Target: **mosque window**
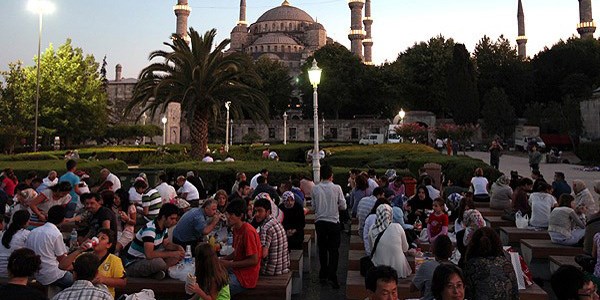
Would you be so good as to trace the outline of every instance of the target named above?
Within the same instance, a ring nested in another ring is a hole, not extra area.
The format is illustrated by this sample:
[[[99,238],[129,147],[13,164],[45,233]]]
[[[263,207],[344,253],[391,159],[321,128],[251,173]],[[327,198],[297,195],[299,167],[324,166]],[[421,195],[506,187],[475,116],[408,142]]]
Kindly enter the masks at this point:
[[[270,45],[267,45],[267,51],[270,52],[271,50],[271,49]]]
[[[338,137],[338,129],[336,128],[330,128],[331,138],[333,139],[337,139]]]
[[[297,128],[289,128],[289,138],[292,140],[296,140],[297,138]]]
[[[276,128],[269,128],[268,130],[269,134],[268,132],[269,136],[269,139],[275,139],[276,134],[275,129]]]
[[[290,21],[289,26],[289,30],[293,30],[293,25]]]
[[[356,128],[351,128],[351,139],[358,139],[358,129]]]
[[[291,46],[288,46],[288,52],[291,52]]]
[[[283,22],[280,24],[280,28],[283,32],[285,26]]]
[[[264,46],[260,46],[260,51],[263,52],[264,52]]]

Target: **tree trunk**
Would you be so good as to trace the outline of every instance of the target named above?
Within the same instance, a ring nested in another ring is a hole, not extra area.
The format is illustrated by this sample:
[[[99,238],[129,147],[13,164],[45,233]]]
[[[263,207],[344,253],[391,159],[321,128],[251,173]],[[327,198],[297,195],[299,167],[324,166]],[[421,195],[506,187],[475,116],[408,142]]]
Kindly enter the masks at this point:
[[[200,160],[206,152],[207,148],[208,136],[208,119],[207,115],[199,110],[194,113],[194,118],[190,129],[191,137],[191,149],[190,153],[192,158]]]

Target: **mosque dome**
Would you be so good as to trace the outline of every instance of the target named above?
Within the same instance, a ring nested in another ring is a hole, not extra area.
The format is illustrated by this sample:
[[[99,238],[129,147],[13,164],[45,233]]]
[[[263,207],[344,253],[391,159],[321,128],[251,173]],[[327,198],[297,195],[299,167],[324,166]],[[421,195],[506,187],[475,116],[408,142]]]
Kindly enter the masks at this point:
[[[310,15],[304,11],[298,8],[292,6],[285,0],[282,5],[269,10],[262,15],[257,21],[257,23],[261,22],[274,21],[303,21],[313,23],[314,21]]]
[[[269,34],[264,36],[260,37],[255,41],[254,41],[253,45],[270,44],[275,44],[294,45],[298,45],[298,43],[292,38],[286,35],[276,34]]]

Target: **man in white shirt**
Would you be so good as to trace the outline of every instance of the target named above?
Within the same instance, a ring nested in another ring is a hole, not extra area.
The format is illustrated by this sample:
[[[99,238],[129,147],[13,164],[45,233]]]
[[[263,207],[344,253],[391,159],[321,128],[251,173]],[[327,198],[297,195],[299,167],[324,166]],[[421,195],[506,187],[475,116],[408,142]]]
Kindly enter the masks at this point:
[[[100,177],[102,181],[109,181],[113,184],[111,190],[115,191],[121,188],[121,182],[117,175],[111,173],[108,169],[105,168],[100,171]]]
[[[329,282],[334,289],[339,289],[339,285],[337,277],[337,273],[339,257],[339,249],[341,238],[340,234],[342,229],[339,219],[339,210],[346,210],[346,201],[342,190],[339,185],[333,183],[333,172],[330,166],[326,165],[321,168],[321,182],[314,187],[312,191],[312,204],[315,209],[315,226],[318,239],[319,258],[320,262],[319,280],[323,283]]]
[[[179,197],[184,199],[190,203],[190,206],[194,207],[198,207],[199,201],[199,192],[197,188],[192,184],[186,180],[187,179],[183,176],[179,176],[177,179],[177,183],[180,187],[178,191],[177,192],[179,196]]]
[[[40,270],[35,275],[37,281],[43,285],[53,285],[65,289],[73,284],[73,277],[71,273],[67,271],[59,269],[59,262],[69,253],[63,240],[63,235],[56,226],[64,221],[66,211],[63,206],[58,205],[50,208],[48,212],[48,222],[41,226],[31,231],[26,242],[26,248],[32,249],[36,254],[40,256],[41,260]]]
[[[268,173],[269,173],[267,169],[262,169],[261,171],[252,177],[250,182],[250,186],[252,189],[252,190],[256,189],[257,185],[258,185],[257,180],[259,176],[262,176],[268,179]],[[267,181],[268,183],[268,180]]]
[[[155,188],[159,193],[161,196],[163,204],[164,203],[172,203],[173,200],[177,197],[177,193],[174,187],[167,183],[168,178],[165,172],[160,172],[158,176],[160,182]]]

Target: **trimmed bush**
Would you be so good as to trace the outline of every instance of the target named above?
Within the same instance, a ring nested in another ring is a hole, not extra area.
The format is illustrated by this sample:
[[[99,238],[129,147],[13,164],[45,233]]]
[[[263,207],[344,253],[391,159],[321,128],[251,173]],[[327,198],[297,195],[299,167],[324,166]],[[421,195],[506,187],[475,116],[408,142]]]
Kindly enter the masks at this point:
[[[60,176],[66,172],[66,160],[39,160],[37,161],[0,161],[0,169],[13,168],[18,178],[23,179],[25,178],[28,172],[33,171],[37,172],[38,176],[43,178],[47,175],[49,171],[54,170],[58,172]],[[82,170],[89,174],[92,181],[97,181],[99,177],[99,173],[102,168],[107,168],[116,173],[128,171],[127,163],[119,160],[105,160],[95,161],[79,160],[77,168],[78,170]]]
[[[587,143],[580,143],[577,148],[576,155],[580,158],[583,163],[588,164],[596,164],[600,163],[600,142],[591,142]]]

